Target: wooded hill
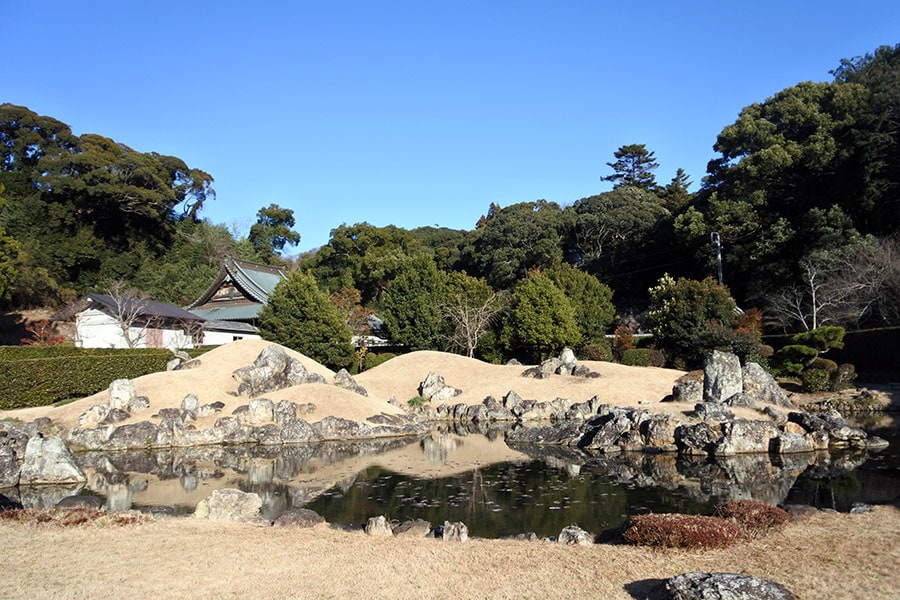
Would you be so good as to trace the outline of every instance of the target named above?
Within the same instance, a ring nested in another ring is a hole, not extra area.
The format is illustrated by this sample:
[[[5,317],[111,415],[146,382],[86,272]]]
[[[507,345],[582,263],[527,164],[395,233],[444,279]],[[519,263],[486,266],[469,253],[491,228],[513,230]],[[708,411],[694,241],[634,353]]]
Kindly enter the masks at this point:
[[[413,230],[359,223],[335,228],[327,245],[296,260],[328,293],[354,289],[366,308],[384,310],[389,288],[403,284],[411,295],[435,293],[409,273],[464,273],[489,285],[479,293],[511,291],[531,273],[572,267],[608,286],[618,307],[648,307],[648,291],[664,274],[697,280],[716,275],[713,233],[723,246],[725,281],[740,307],[760,307],[770,326],[785,331],[804,331],[826,322],[850,326],[900,324],[900,282],[897,233],[900,218],[900,45],[879,47],[873,54],[840,61],[830,82],[802,82],[746,107],[712,142],[716,153],[697,191],[690,191],[691,177],[680,169],[670,183],[656,182],[654,153],[641,143],[622,145],[608,164],[613,190],[563,206],[544,199],[502,207],[492,204],[469,231],[425,227]],[[261,209],[247,238],[201,219],[204,203],[214,200],[213,176],[174,157],[140,152],[98,134],[73,135],[68,125],[20,106],[0,104],[0,196],[0,294],[8,309],[59,304],[84,292],[104,290],[120,279],[160,300],[186,305],[207,286],[225,253],[252,260],[283,263],[284,248],[298,242],[292,210],[273,205]],[[581,328],[610,327],[611,313]],[[578,290],[594,284],[558,274]]]

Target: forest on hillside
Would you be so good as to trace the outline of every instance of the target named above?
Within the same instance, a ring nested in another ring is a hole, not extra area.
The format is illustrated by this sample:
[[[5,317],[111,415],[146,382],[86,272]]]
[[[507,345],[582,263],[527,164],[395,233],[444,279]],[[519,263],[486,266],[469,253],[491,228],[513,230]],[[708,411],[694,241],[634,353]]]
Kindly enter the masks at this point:
[[[213,176],[175,157],[141,152],[98,134],[74,135],[67,124],[13,104],[0,104],[0,298],[6,310],[60,305],[88,291],[104,291],[122,282],[159,300],[186,306],[212,281],[225,254],[304,272],[349,316],[375,311],[383,318],[392,337],[410,348],[450,348],[488,358],[544,353],[561,344],[589,347],[618,325],[653,327],[664,316],[666,302],[676,296],[718,298],[719,254],[727,297],[744,309],[754,308],[768,331],[803,332],[828,324],[854,328],[900,324],[900,132],[900,44],[838,62],[829,82],[802,82],[745,107],[711,144],[716,154],[693,192],[692,176],[679,169],[671,182],[657,182],[655,152],[638,142],[611,149],[605,178],[614,189],[563,206],[543,199],[502,206],[491,204],[468,231],[426,227],[410,230],[359,223],[335,227],[325,247],[291,259],[287,250],[299,242],[292,210],[275,205],[260,208],[246,237],[202,218],[204,204],[215,201]],[[707,302],[703,325],[737,327],[727,308],[717,300]],[[486,309],[485,323],[476,332],[459,330],[476,308]],[[541,310],[549,324],[533,322]]]

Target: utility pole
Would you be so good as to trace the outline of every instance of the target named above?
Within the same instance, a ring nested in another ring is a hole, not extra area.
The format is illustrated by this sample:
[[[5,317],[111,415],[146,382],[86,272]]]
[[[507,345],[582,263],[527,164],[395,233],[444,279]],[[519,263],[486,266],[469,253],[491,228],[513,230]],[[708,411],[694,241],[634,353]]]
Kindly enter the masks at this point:
[[[710,235],[712,243],[716,254],[717,266],[718,283],[723,286],[722,250],[721,241],[719,232],[712,232]]]

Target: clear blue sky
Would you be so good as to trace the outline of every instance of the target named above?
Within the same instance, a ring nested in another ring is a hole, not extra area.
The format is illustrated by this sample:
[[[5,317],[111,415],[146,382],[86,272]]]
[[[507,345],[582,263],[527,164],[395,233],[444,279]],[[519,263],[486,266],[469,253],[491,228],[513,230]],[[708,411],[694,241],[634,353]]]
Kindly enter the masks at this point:
[[[610,188],[602,179],[619,146],[641,142],[657,154],[657,181],[667,183],[678,167],[684,168],[698,188],[718,133],[735,120],[741,108],[804,80],[827,81],[840,60],[900,42],[900,1],[870,1],[645,2],[555,1],[270,2],[190,1],[0,0],[4,62],[0,75],[0,99],[67,122],[76,134],[99,133],[138,150],[173,155],[213,175],[218,198],[202,212],[207,219],[247,231],[259,208],[273,202],[294,210],[303,250],[325,244],[333,227],[365,221],[408,228],[432,224],[470,230],[491,202],[505,205],[544,198],[564,205]]]

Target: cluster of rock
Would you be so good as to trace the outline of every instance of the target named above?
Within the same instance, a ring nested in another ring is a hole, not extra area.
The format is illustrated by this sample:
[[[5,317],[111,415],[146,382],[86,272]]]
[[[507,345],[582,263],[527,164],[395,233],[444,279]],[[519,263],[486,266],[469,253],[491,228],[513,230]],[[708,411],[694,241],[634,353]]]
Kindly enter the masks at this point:
[[[583,365],[579,365],[573,351],[568,348],[564,348],[559,357],[552,357],[543,361],[537,366],[526,369],[522,374],[523,377],[529,377],[539,379],[544,379],[554,375],[566,375],[589,378],[596,378],[601,376],[596,372]]]
[[[44,436],[39,433],[29,437],[25,432],[5,423],[0,423],[0,489],[13,487],[43,484],[59,485],[84,483],[87,479],[85,473],[79,466],[65,442],[57,436]]]

